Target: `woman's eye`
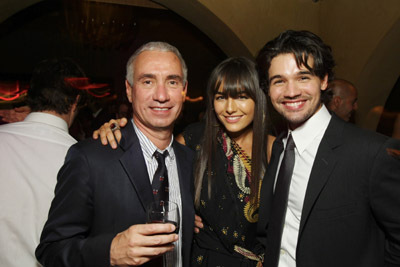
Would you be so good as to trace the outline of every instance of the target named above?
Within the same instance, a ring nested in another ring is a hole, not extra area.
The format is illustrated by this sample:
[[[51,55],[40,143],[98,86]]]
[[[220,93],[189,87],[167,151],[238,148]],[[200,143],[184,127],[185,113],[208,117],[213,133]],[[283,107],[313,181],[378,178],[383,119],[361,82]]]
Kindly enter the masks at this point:
[[[221,100],[226,98],[222,95],[216,95],[215,98],[217,100]]]
[[[249,98],[246,94],[242,94],[241,96],[240,94],[238,98],[241,99],[248,99]]]

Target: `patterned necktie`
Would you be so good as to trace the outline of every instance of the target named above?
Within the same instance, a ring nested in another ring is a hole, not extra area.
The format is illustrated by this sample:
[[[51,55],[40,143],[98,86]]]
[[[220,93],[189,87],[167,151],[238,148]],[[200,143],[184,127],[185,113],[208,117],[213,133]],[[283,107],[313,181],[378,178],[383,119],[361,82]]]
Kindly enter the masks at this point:
[[[152,184],[154,199],[157,202],[164,202],[169,200],[169,193],[168,174],[167,169],[165,163],[165,157],[169,155],[167,150],[165,150],[163,154],[162,154],[157,151],[154,152],[154,156],[158,162],[158,166],[153,178]]]
[[[278,265],[283,229],[287,207],[290,186],[295,160],[295,155],[294,151],[295,145],[291,133],[288,138],[286,147],[279,171],[278,177],[276,183],[273,200],[273,204],[268,229],[267,239],[266,260],[265,266],[269,266],[274,267]]]

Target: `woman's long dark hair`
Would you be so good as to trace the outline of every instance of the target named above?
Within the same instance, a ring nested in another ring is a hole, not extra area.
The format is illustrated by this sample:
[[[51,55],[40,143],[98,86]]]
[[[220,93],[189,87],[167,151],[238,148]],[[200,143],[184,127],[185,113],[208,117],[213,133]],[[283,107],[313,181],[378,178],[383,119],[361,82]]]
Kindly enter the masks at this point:
[[[253,132],[252,154],[251,157],[252,162],[250,190],[250,199],[253,203],[258,204],[259,196],[260,182],[266,168],[267,162],[267,118],[266,114],[267,106],[265,93],[260,89],[258,77],[254,62],[244,57],[236,57],[234,58],[229,58],[220,63],[213,71],[209,79],[207,87],[207,104],[205,116],[205,129],[198,157],[195,166],[195,206],[199,208],[200,202],[200,196],[203,180],[207,173],[208,181],[208,196],[211,197],[212,183],[212,172],[215,165],[217,144],[217,134],[219,130],[224,127],[220,122],[217,117],[214,110],[214,97],[223,82],[223,92],[228,96],[235,97],[243,92],[255,102],[253,123],[251,125]]]

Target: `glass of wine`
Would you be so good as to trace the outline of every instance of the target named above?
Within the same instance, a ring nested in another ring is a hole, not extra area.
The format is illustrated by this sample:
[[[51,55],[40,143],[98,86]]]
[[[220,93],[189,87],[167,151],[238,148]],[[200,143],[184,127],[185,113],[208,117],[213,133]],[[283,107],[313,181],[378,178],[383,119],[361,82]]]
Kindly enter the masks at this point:
[[[170,223],[176,226],[175,231],[170,233],[179,233],[180,223],[180,217],[178,205],[176,203],[168,201],[156,201],[158,202],[153,202],[148,206],[147,211],[147,223]],[[172,266],[173,258],[174,256],[171,254],[169,255],[163,254],[163,266],[166,267]],[[165,234],[170,234],[169,232]]]

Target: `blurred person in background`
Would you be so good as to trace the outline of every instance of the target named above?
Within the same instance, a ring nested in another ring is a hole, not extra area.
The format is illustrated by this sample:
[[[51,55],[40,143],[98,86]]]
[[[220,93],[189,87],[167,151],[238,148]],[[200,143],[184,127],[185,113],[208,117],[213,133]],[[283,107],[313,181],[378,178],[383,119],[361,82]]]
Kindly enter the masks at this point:
[[[328,87],[322,95],[324,103],[328,109],[336,114],[337,116],[346,121],[350,121],[354,122],[354,116],[355,112],[358,108],[358,102],[357,104],[358,96],[357,89],[353,84],[348,81],[341,79],[336,79],[328,83]]]
[[[73,86],[74,79],[86,76],[80,67],[70,59],[53,59],[40,62],[33,71],[30,88],[28,91],[27,102],[29,106],[27,113],[29,113],[23,121],[0,125],[0,200],[2,204],[0,208],[0,266],[40,266],[34,255],[35,249],[39,242],[40,234],[47,218],[49,207],[54,195],[54,188],[56,184],[57,174],[64,161],[67,150],[77,141],[69,135],[68,130],[74,120],[80,104],[85,101],[84,92]]]

